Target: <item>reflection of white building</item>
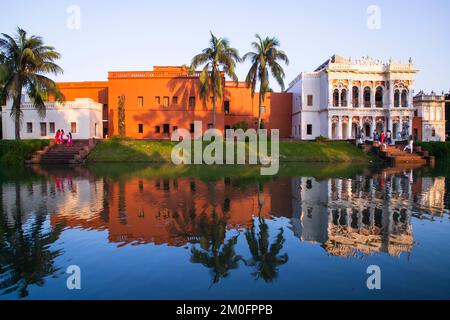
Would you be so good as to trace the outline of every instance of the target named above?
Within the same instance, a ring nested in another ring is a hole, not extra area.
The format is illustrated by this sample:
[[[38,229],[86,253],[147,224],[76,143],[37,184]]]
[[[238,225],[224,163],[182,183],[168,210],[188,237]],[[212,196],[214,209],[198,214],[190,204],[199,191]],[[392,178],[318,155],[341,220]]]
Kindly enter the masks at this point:
[[[293,93],[292,136],[299,139],[310,140],[321,135],[333,139],[346,139],[355,138],[360,128],[366,137],[371,137],[374,130],[392,130],[394,139],[401,133],[411,134],[413,115],[412,95],[415,71],[411,59],[405,64],[395,62],[391,60],[386,64],[368,57],[360,60],[355,60],[334,55],[313,72],[301,73],[290,85],[287,91]]]
[[[445,206],[444,202],[445,196],[445,177],[437,177],[433,178],[429,177],[423,177],[422,180],[422,192],[421,192],[418,200],[418,204],[432,214],[441,216],[443,214]]]
[[[23,116],[20,134],[22,139],[49,139],[54,137],[58,129],[63,129],[65,133],[72,132],[74,139],[102,138],[103,129],[102,114],[102,104],[96,103],[92,99],[86,98],[75,99],[75,101],[69,101],[62,103],[46,102],[46,117],[40,118],[32,102],[26,97],[22,103],[21,108]],[[2,107],[1,117],[2,123],[3,139],[15,139],[15,126],[13,118],[11,116],[12,100]]]
[[[415,113],[419,120],[415,127],[414,133],[420,138],[420,132],[421,134],[421,141],[445,141],[445,97],[437,95],[433,92],[429,95],[425,95],[422,91],[414,97],[414,105]]]
[[[292,195],[293,215],[291,221],[292,230],[297,237],[303,241],[315,243],[320,243],[329,254],[339,256],[350,256],[362,253],[368,255],[383,252],[393,256],[411,252],[414,244],[411,221],[411,217],[418,212],[434,215],[442,215],[444,211],[445,178],[436,178],[420,177],[413,180],[413,173],[410,169],[401,172],[393,173],[383,172],[378,175],[370,176],[358,176],[352,179],[335,178],[320,180],[304,177],[292,179]]]

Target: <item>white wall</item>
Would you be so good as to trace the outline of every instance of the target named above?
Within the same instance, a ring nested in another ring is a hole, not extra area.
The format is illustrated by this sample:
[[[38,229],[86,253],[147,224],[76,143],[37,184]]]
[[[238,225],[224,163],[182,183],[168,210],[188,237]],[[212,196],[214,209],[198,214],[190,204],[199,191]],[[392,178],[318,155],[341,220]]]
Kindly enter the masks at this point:
[[[22,139],[49,139],[54,138],[56,132],[50,132],[50,123],[55,123],[55,130],[62,129],[66,134],[71,131],[71,122],[76,123],[77,132],[72,132],[73,139],[77,139],[102,138],[103,127],[102,116],[102,105],[93,101],[92,99],[82,98],[70,102],[66,102],[62,104],[50,102],[46,103],[47,107],[46,115],[42,120],[30,102],[26,102],[22,103],[23,117],[20,134]],[[7,105],[2,108],[3,139],[15,139],[15,128],[14,121],[10,116],[12,102],[8,101]],[[42,137],[40,126],[41,123],[46,123],[47,129],[47,134]],[[32,133],[27,133],[27,123],[32,123]],[[95,124],[97,124],[97,132],[95,135]]]

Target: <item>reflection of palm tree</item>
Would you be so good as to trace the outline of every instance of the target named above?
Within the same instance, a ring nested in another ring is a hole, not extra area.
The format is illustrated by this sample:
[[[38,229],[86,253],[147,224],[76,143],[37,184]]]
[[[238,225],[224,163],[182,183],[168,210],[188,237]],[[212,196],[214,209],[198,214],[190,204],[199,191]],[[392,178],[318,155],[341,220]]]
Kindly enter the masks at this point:
[[[255,267],[255,272],[251,274],[257,279],[262,278],[267,282],[270,282],[278,276],[278,267],[288,262],[288,254],[279,255],[285,241],[283,234],[283,230],[281,227],[280,229],[275,242],[271,244],[269,249],[269,228],[264,219],[259,217],[259,232],[257,236],[254,225],[250,228],[247,229],[245,234],[246,238],[252,258],[244,261],[247,266]]]
[[[0,295],[4,295],[17,292],[21,298],[28,297],[28,286],[33,285],[43,286],[45,277],[55,274],[58,270],[54,265],[54,259],[61,254],[61,250],[50,251],[49,246],[59,238],[63,226],[59,225],[49,232],[43,231],[46,218],[45,209],[41,208],[38,209],[30,226],[24,227],[22,223],[23,215],[21,204],[20,187],[19,181],[16,184],[16,206],[13,212],[12,217],[14,221],[9,221],[7,216],[3,209],[3,199],[0,197],[0,234],[2,238],[0,242]],[[0,184],[0,195],[3,195],[3,191]]]
[[[221,278],[225,278],[229,275],[229,271],[238,268],[238,263],[241,258],[235,251],[235,246],[237,242],[238,236],[235,236],[230,239],[224,245],[225,236],[226,232],[227,218],[224,216],[219,217],[214,211],[211,220],[209,220],[205,213],[200,217],[198,227],[201,237],[199,250],[194,245],[191,250],[191,263],[200,263],[207,268],[211,269],[212,277],[212,283],[214,284],[219,282]]]
[[[253,274],[258,280],[261,276],[266,282],[270,282],[278,276],[278,266],[284,265],[288,260],[288,254],[279,255],[285,241],[283,234],[283,230],[281,227],[274,244],[269,246],[269,228],[264,218],[261,218],[261,212],[265,202],[261,195],[262,187],[258,181],[256,185],[258,198],[258,210],[259,232],[257,236],[255,230],[255,225],[253,224],[251,228],[247,228],[245,234],[246,238],[252,258],[243,262],[248,266],[255,267],[255,271]]]

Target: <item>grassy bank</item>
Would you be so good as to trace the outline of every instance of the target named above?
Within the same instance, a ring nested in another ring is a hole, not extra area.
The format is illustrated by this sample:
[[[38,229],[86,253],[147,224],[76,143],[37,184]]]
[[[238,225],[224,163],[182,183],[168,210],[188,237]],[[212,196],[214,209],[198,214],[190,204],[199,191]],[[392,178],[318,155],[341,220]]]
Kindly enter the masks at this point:
[[[109,139],[100,142],[88,157],[88,162],[140,162],[163,163],[170,163],[172,149],[177,143],[169,141],[149,141],[125,139]],[[355,162],[367,162],[376,160],[372,156],[367,155],[350,143],[344,142],[302,142],[280,141],[280,162],[322,162],[326,163]]]
[[[41,149],[49,144],[49,140],[23,140],[19,141],[11,140],[0,140],[0,165],[6,166],[15,165],[21,165],[36,151]]]
[[[422,147],[422,149],[428,151],[430,156],[435,156],[437,160],[442,161],[446,161],[450,160],[450,142],[419,142],[417,145]]]

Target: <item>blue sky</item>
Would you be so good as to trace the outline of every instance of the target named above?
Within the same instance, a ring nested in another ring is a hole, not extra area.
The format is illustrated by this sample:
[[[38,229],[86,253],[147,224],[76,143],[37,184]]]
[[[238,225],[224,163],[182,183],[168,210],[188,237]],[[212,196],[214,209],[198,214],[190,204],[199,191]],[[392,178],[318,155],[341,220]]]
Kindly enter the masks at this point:
[[[334,53],[355,58],[369,55],[386,61],[391,57],[405,61],[412,57],[416,66],[420,71],[416,77],[415,91],[422,89],[448,92],[450,88],[450,25],[447,19],[450,12],[450,0],[417,1],[413,0],[371,0],[343,0],[339,1],[321,0],[308,1],[224,0],[220,1],[188,0],[157,1],[73,0],[69,1],[35,0],[16,0],[7,2],[7,14],[0,19],[0,32],[12,34],[19,25],[30,33],[43,36],[46,43],[55,46],[62,54],[60,64],[66,72],[55,80],[62,81],[107,80],[107,71],[124,70],[151,70],[154,65],[174,65],[189,64],[191,57],[207,46],[210,29],[218,36],[226,36],[242,55],[248,51],[256,33],[278,37],[291,62],[286,69],[286,85],[301,71],[310,71],[314,69]],[[369,29],[366,23],[370,16],[366,9],[371,5],[377,5],[381,11],[380,29]],[[67,27],[67,19],[71,17],[66,11],[71,4],[80,7],[80,29],[72,30]],[[240,64],[238,68],[238,76],[243,81],[249,64]]]

